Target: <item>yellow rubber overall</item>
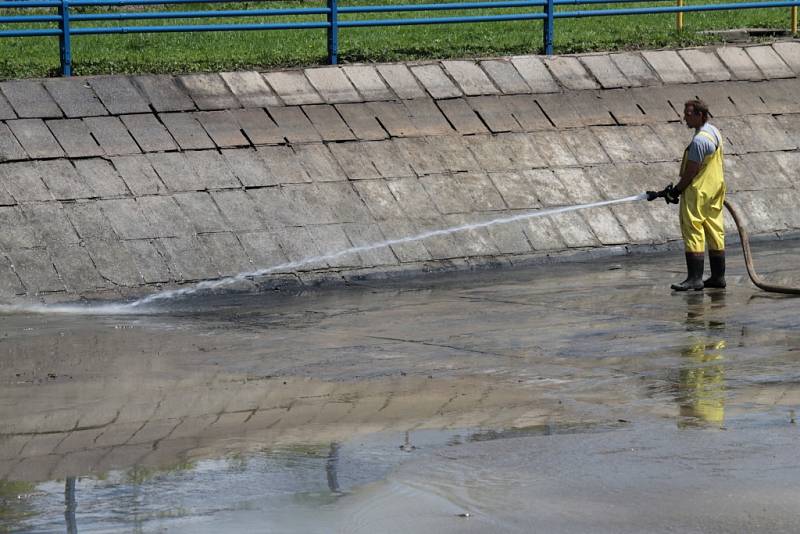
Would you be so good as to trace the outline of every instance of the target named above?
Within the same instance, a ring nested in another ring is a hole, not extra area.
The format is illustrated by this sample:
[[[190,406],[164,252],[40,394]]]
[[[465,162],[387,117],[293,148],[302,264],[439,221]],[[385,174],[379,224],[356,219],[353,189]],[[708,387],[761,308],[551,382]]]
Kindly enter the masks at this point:
[[[709,250],[724,251],[723,205],[726,189],[723,172],[723,153],[721,138],[715,152],[704,159],[697,175],[692,182],[681,194],[679,208],[681,233],[684,240],[686,252],[704,253],[707,239]],[[702,131],[697,135],[703,135],[716,144],[717,140],[709,132]],[[681,168],[681,175],[687,163],[688,149],[684,153]]]

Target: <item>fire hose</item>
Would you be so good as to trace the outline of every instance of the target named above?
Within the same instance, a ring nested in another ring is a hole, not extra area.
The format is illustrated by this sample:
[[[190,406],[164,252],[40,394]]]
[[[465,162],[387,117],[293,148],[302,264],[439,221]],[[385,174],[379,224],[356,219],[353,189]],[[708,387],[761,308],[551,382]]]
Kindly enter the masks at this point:
[[[739,215],[736,209],[728,200],[724,200],[724,205],[730,214],[737,228],[744,256],[746,269],[750,279],[755,286],[765,291],[769,292],[787,294],[800,294],[800,287],[794,287],[782,286],[768,283],[761,278],[757,273],[753,265],[753,261],[752,252],[750,247],[749,236]],[[656,198],[664,198],[669,203],[678,203],[678,196],[673,189],[672,183],[668,187],[661,191],[647,191],[646,196],[647,200],[653,200]]]

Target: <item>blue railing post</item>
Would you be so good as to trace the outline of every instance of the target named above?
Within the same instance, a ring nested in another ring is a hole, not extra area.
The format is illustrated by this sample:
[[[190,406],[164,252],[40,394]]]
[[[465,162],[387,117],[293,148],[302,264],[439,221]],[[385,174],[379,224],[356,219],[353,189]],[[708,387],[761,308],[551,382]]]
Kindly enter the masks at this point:
[[[61,32],[59,37],[61,70],[63,76],[71,76],[71,50],[70,25],[69,0],[61,0],[61,6],[57,9],[61,18],[59,24],[59,28]]]
[[[327,0],[329,12],[327,17],[329,25],[328,30],[328,64],[332,65],[336,65],[338,62],[338,0]]]
[[[545,13],[546,17],[544,23],[543,42],[545,55],[553,55],[553,44],[554,22],[554,0],[547,0],[545,7]]]

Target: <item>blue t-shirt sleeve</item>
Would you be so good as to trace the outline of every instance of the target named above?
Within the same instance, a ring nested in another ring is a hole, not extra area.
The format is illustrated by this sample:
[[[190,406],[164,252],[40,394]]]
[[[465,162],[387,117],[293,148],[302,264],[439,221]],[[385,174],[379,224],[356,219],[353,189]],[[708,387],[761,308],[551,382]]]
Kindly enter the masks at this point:
[[[708,156],[714,153],[717,147],[716,144],[707,137],[698,133],[692,140],[688,148],[688,152],[687,156],[690,161],[701,163]],[[714,136],[713,132],[711,135]]]

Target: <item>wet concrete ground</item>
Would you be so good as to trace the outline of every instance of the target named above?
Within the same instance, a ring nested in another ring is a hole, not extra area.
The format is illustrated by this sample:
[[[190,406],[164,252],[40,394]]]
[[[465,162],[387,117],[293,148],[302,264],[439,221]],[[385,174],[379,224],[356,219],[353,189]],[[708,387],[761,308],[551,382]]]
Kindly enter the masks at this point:
[[[433,277],[397,284],[381,283],[299,295],[219,296],[180,301],[139,316],[7,314],[0,317],[0,531],[338,532],[793,532],[800,517],[795,412],[800,402],[800,299],[762,293],[747,281],[738,247],[731,247],[728,290],[672,294],[667,285],[683,278],[681,253]],[[771,242],[755,247],[758,271],[773,282],[800,285],[800,242]]]

